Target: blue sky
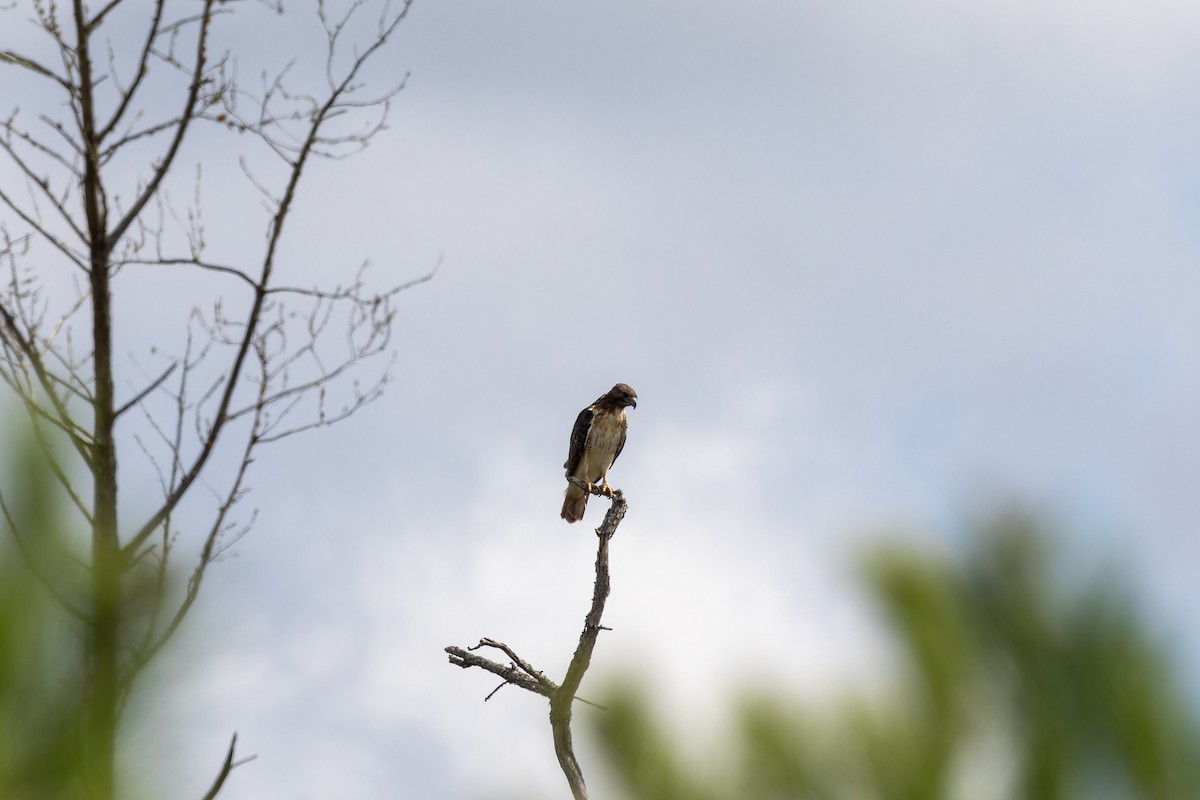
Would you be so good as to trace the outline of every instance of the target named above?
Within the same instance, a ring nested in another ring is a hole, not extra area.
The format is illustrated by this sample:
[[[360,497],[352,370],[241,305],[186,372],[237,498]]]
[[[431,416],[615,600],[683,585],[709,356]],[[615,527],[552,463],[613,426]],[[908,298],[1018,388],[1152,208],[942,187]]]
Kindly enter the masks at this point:
[[[448,666],[441,647],[498,637],[553,676],[566,666],[588,603],[598,503],[582,526],[558,520],[567,435],[577,410],[618,380],[639,391],[627,447],[612,475],[632,505],[613,548],[614,592],[587,689],[628,667],[646,671],[684,722],[715,723],[723,691],[759,678],[815,698],[865,678],[892,655],[854,581],[854,557],[876,535],[910,535],[933,547],[952,546],[964,520],[994,498],[1019,498],[1060,518],[1091,558],[1120,560],[1141,584],[1156,625],[1194,665],[1200,664],[1197,585],[1200,452],[1200,241],[1196,202],[1200,165],[1200,9],[1175,2],[634,3],[419,3],[371,77],[382,85],[412,71],[386,132],[354,160],[313,165],[282,262],[293,283],[344,280],[367,257],[380,283],[407,281],[443,259],[437,278],[399,297],[394,379],[383,399],[345,424],[264,450],[252,476],[259,523],[215,569],[189,635],[169,658],[192,677],[157,713],[178,733],[134,733],[170,785],[200,795],[233,729],[258,760],[236,771],[222,798],[561,796],[542,703],[509,688],[484,705],[492,680]],[[209,238],[227,254],[259,242],[234,152],[214,139],[188,155],[204,160]],[[152,277],[120,297],[139,324],[167,331],[176,323]]]

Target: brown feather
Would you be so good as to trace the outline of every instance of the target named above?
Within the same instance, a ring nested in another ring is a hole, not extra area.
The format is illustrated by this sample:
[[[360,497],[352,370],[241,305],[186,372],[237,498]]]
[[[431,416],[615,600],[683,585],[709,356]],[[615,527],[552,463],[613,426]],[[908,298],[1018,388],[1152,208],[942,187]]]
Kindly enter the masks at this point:
[[[573,485],[569,485],[562,507],[561,517],[569,523],[573,523],[582,519],[585,513],[588,495],[585,491]]]

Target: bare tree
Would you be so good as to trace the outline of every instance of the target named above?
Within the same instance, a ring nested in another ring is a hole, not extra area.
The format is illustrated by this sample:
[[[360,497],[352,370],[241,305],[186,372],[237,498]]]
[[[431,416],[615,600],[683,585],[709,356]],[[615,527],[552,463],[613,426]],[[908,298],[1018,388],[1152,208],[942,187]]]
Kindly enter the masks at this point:
[[[403,78],[373,95],[366,94],[366,66],[388,42],[409,11],[411,0],[316,2],[312,22],[320,42],[314,65],[301,59],[249,86],[239,76],[238,56],[255,57],[272,33],[261,27],[275,17],[281,30],[296,30],[282,6],[238,0],[167,2],[17,0],[0,6],[0,68],[7,70],[6,94],[26,103],[3,112],[0,127],[0,378],[19,400],[87,539],[82,555],[87,591],[74,591],[30,557],[30,566],[85,631],[85,691],[90,707],[85,779],[90,797],[115,797],[114,744],[121,715],[139,674],[178,630],[198,596],[208,566],[248,527],[254,515],[237,512],[250,466],[263,445],[344,419],[379,396],[387,377],[386,365],[356,377],[365,362],[388,351],[395,294],[433,275],[372,293],[360,268],[348,284],[309,288],[286,282],[282,245],[306,170],[315,159],[336,159],[363,149],[385,125],[391,100],[403,87]],[[211,305],[194,304],[175,340],[145,341],[142,320],[121,317],[114,308],[114,283],[167,273],[181,281],[208,281]],[[235,257],[213,258],[203,211],[200,166],[231,161],[242,169],[241,185],[220,186],[225,198],[250,191],[261,198],[261,243],[227,248]],[[145,518],[130,521],[117,514],[126,495],[147,503],[145,488],[119,480],[118,470],[131,456],[156,477],[161,495]],[[199,549],[184,588],[170,589],[175,549],[185,539]],[[210,499],[202,530],[181,504],[198,493]],[[208,797],[214,797],[236,763],[235,737]],[[0,493],[0,506],[19,544],[39,532],[17,530]],[[220,43],[249,33],[258,38],[252,48]],[[130,360],[117,359],[117,339],[129,343]],[[181,185],[192,190],[187,203],[172,200]]]
[[[628,506],[621,491],[606,493],[604,488],[568,477],[569,482],[595,495],[610,497],[612,502],[600,527],[596,530],[598,541],[592,601],[586,616],[580,638],[561,684],[555,683],[517,654],[507,644],[485,637],[477,645],[467,648],[451,646],[445,648],[450,663],[463,668],[478,667],[501,677],[503,681],[484,700],[488,699],[506,685],[514,685],[549,699],[551,729],[556,756],[575,800],[586,800],[588,795],[581,768],[575,755],[571,730],[572,711],[578,689],[589,666],[600,631],[607,629],[600,623],[610,589],[609,560],[609,544],[626,513]],[[476,654],[485,647],[502,651],[510,660],[507,665]]]

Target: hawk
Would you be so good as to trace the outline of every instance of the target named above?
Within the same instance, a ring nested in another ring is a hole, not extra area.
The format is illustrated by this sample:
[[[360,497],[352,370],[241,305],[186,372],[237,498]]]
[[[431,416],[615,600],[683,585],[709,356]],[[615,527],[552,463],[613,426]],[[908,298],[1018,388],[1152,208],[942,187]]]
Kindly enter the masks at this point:
[[[568,457],[564,465],[566,477],[579,479],[590,486],[598,482],[602,490],[611,496],[612,490],[607,481],[607,472],[621,452],[626,439],[627,421],[626,407],[636,407],[637,394],[628,384],[618,383],[609,391],[579,413],[572,430]],[[560,516],[569,523],[583,519],[589,492],[573,484],[569,484]]]

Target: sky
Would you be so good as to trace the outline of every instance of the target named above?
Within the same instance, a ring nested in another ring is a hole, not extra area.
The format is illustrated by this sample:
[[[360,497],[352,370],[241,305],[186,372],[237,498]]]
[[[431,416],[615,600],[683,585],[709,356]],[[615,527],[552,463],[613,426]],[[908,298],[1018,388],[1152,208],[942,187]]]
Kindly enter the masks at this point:
[[[161,662],[176,682],[151,697],[129,740],[155,779],[185,795],[202,795],[236,729],[240,752],[258,757],[235,771],[221,796],[228,800],[321,797],[562,797],[543,701],[510,687],[484,703],[496,680],[449,666],[443,647],[499,638],[550,676],[562,676],[590,602],[599,500],[581,525],[558,519],[568,435],[576,413],[619,380],[638,390],[626,448],[610,477],[631,505],[612,547],[613,591],[584,695],[631,671],[647,681],[681,725],[711,731],[731,691],[758,682],[817,700],[866,683],[895,655],[856,577],[856,559],[879,537],[908,537],[929,548],[955,549],[981,509],[1012,499],[1046,514],[1088,560],[1119,563],[1135,583],[1156,629],[1192,668],[1200,666],[1199,538],[1200,282],[1200,7],[1185,2],[998,2],[496,3],[419,1],[366,77],[379,88],[410,75],[383,132],[356,157],[312,165],[284,242],[281,273],[297,285],[345,283],[364,259],[380,288],[438,270],[432,280],[398,295],[392,375],[384,397],[346,422],[264,448],[251,471],[256,525],[211,572],[186,633]],[[198,139],[184,156],[204,165],[205,221],[214,250],[231,258],[262,241],[244,210],[257,202],[226,139]],[[147,330],[173,336],[192,296],[168,279],[129,272],[116,290],[130,352]],[[270,14],[229,17],[226,41],[305,68],[312,43],[266,33]],[[581,737],[584,775],[598,788],[607,780]]]

